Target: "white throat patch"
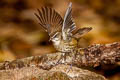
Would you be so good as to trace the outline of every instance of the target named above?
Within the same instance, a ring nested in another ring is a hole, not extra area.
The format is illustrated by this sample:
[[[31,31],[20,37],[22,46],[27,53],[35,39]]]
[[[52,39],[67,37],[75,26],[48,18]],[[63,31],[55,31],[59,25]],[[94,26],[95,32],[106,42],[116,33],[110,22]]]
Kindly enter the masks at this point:
[[[57,38],[55,38],[51,41],[53,41],[55,45],[60,45],[60,40]]]

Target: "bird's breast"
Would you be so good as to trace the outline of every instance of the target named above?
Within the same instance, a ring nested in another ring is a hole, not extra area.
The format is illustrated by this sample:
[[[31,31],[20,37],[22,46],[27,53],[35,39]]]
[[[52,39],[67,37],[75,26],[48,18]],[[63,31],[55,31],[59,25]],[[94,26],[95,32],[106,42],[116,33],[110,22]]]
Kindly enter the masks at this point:
[[[63,41],[57,41],[59,42],[55,42],[54,45],[56,49],[57,50],[61,52],[70,52],[77,46],[73,45],[69,44],[71,43],[66,43]]]

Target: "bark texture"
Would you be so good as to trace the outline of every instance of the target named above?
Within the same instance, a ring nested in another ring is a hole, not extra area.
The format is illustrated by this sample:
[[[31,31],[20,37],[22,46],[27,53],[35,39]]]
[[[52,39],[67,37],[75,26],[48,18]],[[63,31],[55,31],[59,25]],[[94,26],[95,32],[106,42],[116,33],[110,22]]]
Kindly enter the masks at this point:
[[[87,66],[94,67],[98,66],[102,64],[115,64],[115,63],[120,61],[120,43],[116,42],[114,43],[108,44],[102,45],[104,44],[94,44],[86,48],[79,48],[77,53],[73,53],[65,54],[64,57],[61,58],[61,55],[64,53],[57,52],[53,54],[47,54],[39,56],[34,56],[22,59],[20,59],[12,61],[8,61],[1,63],[0,64],[0,80],[57,80],[90,80],[88,79],[97,80],[104,80],[106,79],[102,76],[90,71],[79,68],[76,67]],[[69,68],[71,67],[67,65],[72,65],[75,67]]]

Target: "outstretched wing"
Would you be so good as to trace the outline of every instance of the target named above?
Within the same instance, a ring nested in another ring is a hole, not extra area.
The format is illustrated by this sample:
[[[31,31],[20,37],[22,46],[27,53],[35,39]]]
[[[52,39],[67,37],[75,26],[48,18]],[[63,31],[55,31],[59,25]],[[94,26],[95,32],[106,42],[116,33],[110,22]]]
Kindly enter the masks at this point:
[[[39,19],[39,23],[48,33],[51,38],[54,34],[62,29],[63,20],[61,16],[60,17],[59,13],[57,13],[54,9],[46,7],[42,7],[44,8],[41,8],[41,10],[38,9],[39,14],[36,14],[35,12],[36,17]]]
[[[91,30],[93,29],[90,27],[83,27],[85,28],[81,28],[76,31],[73,36],[74,37],[78,39],[83,36]]]
[[[62,30],[62,36],[65,41],[69,35],[70,36],[72,33],[71,33],[75,28],[76,27],[74,22],[72,18],[72,3],[70,3],[65,15],[64,18]]]

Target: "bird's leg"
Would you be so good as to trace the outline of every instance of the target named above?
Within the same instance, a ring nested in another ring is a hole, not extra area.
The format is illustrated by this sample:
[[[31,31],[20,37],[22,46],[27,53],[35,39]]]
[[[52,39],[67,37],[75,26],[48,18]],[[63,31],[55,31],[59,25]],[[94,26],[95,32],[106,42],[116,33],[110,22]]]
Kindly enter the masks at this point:
[[[65,53],[62,53],[59,60],[58,59],[57,63],[58,65],[61,59],[62,59],[64,55],[63,54]]]
[[[64,59],[62,60],[64,61],[60,63],[63,63],[64,63],[66,59],[67,54],[70,54],[67,52],[62,52],[62,53],[59,60],[57,62],[58,65],[60,62],[60,60]]]
[[[62,61],[61,64],[62,62],[63,64],[66,59],[67,55],[69,56],[73,56],[72,59],[73,62],[76,58],[75,54],[78,52],[75,50],[71,52],[63,52],[60,57],[60,58],[57,62],[57,64],[60,64],[60,61],[61,60],[63,59],[63,63]],[[67,69],[66,73],[67,72],[68,73],[72,68],[73,65],[71,61],[70,67]]]
[[[75,49],[72,53],[73,57],[69,68],[68,68],[66,72],[68,73],[72,68],[73,64],[73,62],[76,58],[76,57],[75,53],[76,55],[77,51]],[[74,55],[73,55],[73,54],[74,54]]]
[[[68,68],[66,72],[68,73],[72,68],[72,64],[71,63],[69,68]]]

